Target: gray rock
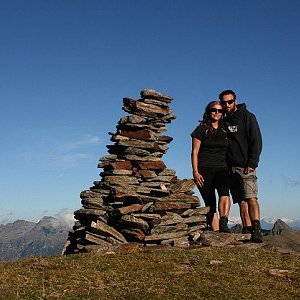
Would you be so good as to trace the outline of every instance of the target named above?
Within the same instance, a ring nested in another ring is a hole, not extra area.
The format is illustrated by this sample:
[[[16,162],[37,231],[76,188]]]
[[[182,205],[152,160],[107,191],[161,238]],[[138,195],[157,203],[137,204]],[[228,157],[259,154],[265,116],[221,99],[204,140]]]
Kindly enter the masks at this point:
[[[141,210],[143,207],[143,205],[139,204],[132,204],[132,205],[120,207],[121,208],[116,209],[118,213],[123,215],[128,214],[134,212],[142,211]]]
[[[146,98],[154,99],[158,99],[162,101],[167,102],[167,103],[172,101],[173,99],[172,97],[157,91],[153,89],[143,89],[140,94],[142,98],[148,99]]]
[[[168,240],[176,238],[179,238],[187,235],[188,234],[188,230],[183,230],[185,231],[180,231],[164,233],[160,234],[152,234],[148,236],[145,237],[144,241],[147,242],[153,242],[157,241]]]
[[[178,224],[168,225],[160,225],[162,224],[154,225],[154,226],[151,230],[151,235],[154,234],[163,234],[172,232],[176,232],[183,231],[183,230],[188,231],[189,229],[188,225],[184,223],[176,223]]]
[[[97,220],[96,222],[92,222],[90,228],[91,232],[96,234],[105,236],[106,237],[112,237],[120,241],[121,242],[126,242],[126,240],[123,235],[116,230],[112,227],[101,221]]]
[[[169,212],[165,212],[167,213],[163,216],[161,218],[157,223],[157,225],[164,226],[171,225],[179,223],[183,223],[183,218],[179,215],[177,213]]]
[[[209,246],[220,247],[228,245],[233,245],[246,241],[250,240],[251,236],[250,234],[240,234],[222,233],[206,231],[201,234],[200,240],[202,244],[202,245]]]
[[[194,189],[196,185],[193,179],[182,179],[184,180],[180,180],[175,183],[170,185],[169,188],[169,190],[173,193],[185,193]]]
[[[147,222],[140,218],[137,218],[131,215],[123,215],[121,218],[121,220],[124,224],[128,226],[128,227],[139,228],[145,232],[149,229],[149,224]]]

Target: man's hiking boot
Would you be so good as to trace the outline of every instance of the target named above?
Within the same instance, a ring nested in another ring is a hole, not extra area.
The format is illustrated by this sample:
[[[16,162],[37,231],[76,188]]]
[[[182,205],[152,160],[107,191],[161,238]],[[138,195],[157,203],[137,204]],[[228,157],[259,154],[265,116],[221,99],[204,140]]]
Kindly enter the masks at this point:
[[[224,217],[220,217],[219,224],[219,232],[222,233],[230,233],[230,229],[229,229],[227,224],[228,222],[228,218],[223,216]]]
[[[263,235],[262,235],[260,222],[259,220],[255,220],[253,221],[252,222],[252,227],[253,233],[252,231],[251,241],[254,243],[262,243],[263,241]]]
[[[243,227],[242,232],[242,234],[252,234],[252,226],[245,226],[247,227]]]

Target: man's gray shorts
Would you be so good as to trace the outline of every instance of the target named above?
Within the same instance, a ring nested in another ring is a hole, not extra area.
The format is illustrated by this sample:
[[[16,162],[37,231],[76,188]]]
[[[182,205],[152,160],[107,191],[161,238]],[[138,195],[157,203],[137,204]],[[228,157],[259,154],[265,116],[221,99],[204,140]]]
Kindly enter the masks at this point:
[[[253,172],[247,174],[243,174],[244,168],[238,167],[232,167],[231,169],[230,182],[230,192],[232,196],[233,200],[233,203],[238,203],[242,201],[243,200],[250,198],[257,198],[258,194],[258,187],[256,173],[255,169]]]

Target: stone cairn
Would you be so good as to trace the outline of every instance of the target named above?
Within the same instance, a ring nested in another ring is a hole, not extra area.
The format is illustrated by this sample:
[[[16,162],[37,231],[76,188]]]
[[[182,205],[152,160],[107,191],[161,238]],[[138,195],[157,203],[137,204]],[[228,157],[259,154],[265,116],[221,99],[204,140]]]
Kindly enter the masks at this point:
[[[178,179],[174,170],[167,168],[161,158],[168,150],[167,144],[171,142],[173,138],[160,134],[168,129],[164,126],[176,118],[169,106],[173,98],[151,89],[141,90],[141,99],[123,98],[123,110],[129,114],[119,120],[115,133],[110,133],[113,145],[107,145],[109,154],[101,158],[98,167],[104,169],[100,174],[101,180],[93,183],[94,185],[80,194],[82,208],[74,212],[76,222],[64,248],[63,254],[69,254],[82,252],[107,250],[124,243],[134,242],[144,246],[163,245],[186,247],[197,243],[203,230],[207,229],[206,218],[208,207],[199,207],[199,198],[195,196],[193,191],[195,184],[192,179]]]

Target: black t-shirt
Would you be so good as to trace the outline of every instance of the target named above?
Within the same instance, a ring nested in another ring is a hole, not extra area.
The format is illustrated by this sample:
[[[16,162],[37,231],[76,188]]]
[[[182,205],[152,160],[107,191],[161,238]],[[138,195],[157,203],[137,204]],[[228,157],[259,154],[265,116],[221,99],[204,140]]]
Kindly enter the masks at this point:
[[[201,144],[198,156],[198,163],[199,167],[227,167],[226,158],[226,153],[228,145],[227,135],[225,130],[219,126],[218,129],[213,129],[213,132],[212,132],[206,128],[202,128],[201,124],[192,132],[191,137],[200,140]]]

